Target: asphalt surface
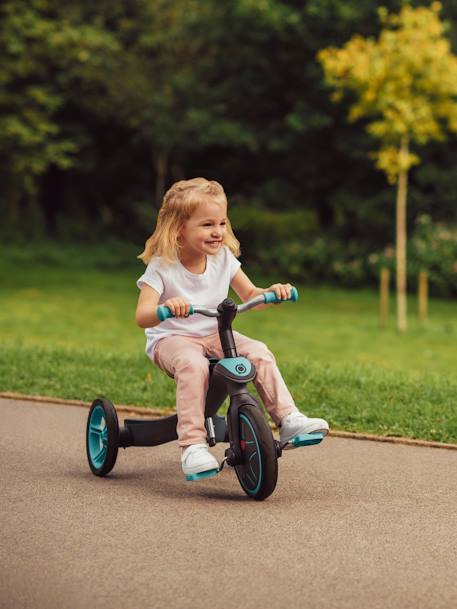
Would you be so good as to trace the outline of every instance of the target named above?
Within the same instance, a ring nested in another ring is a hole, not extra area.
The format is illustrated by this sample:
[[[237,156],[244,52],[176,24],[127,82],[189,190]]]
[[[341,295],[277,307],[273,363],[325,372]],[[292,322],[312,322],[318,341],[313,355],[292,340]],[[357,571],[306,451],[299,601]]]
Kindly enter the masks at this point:
[[[295,607],[311,609],[454,609],[457,605],[457,451],[352,440],[328,437],[322,444],[289,451],[280,459],[279,483],[273,495],[264,502],[254,502],[243,493],[233,470],[226,467],[218,477],[198,482],[186,482],[181,471],[177,442],[153,448],[130,448],[120,452],[113,473],[104,479],[91,475],[85,456],[85,426],[88,409],[1,399],[0,404],[0,609],[166,609],[248,609]],[[221,459],[226,445],[218,445],[213,451]]]

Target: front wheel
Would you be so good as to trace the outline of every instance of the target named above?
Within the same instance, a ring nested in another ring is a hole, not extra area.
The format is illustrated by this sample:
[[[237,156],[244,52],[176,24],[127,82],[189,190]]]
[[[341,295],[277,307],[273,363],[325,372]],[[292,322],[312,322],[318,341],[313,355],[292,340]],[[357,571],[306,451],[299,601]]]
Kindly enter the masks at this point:
[[[240,439],[240,444],[243,457],[243,463],[235,466],[235,471],[241,486],[247,495],[257,500],[262,500],[268,497],[275,490],[278,474],[278,469],[276,445],[270,428],[260,409],[250,404],[246,404],[239,407]]]
[[[86,434],[86,448],[87,456],[90,468],[93,474],[99,476],[106,476],[112,469],[116,461],[117,457],[119,442],[119,425],[116,411],[113,405],[109,400],[102,398],[97,398],[92,404],[88,416]]]

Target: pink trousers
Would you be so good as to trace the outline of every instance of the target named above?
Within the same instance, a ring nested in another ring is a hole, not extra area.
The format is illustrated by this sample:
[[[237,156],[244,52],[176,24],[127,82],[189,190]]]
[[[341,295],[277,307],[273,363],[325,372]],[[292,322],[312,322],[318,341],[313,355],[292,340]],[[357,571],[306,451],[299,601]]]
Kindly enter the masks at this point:
[[[176,404],[178,419],[177,429],[179,445],[183,447],[188,445],[206,442],[206,429],[204,423],[205,398],[208,386],[209,370],[207,356],[222,358],[223,354],[218,332],[207,336],[181,336],[175,335],[159,340],[154,355],[154,363],[175,380],[177,385]],[[276,364],[275,358],[265,344],[234,331],[233,333],[238,355],[247,357],[255,366],[258,373],[254,382],[259,395],[273,420],[277,424],[287,415],[298,410]]]

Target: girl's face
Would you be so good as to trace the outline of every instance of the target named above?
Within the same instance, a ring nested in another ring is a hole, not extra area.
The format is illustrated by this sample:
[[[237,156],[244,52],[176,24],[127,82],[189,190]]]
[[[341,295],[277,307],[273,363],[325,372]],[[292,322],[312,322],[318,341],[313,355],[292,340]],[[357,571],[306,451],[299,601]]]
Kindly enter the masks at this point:
[[[185,223],[181,229],[179,235],[179,241],[186,255],[216,254],[220,249],[226,233],[226,206],[218,203],[205,202],[199,205],[191,216]]]

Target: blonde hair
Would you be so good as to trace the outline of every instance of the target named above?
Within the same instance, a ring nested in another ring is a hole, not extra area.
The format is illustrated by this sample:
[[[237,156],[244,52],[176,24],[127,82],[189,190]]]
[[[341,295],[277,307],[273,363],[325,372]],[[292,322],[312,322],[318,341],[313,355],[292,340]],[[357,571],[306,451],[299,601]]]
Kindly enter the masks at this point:
[[[164,195],[162,205],[158,215],[156,227],[153,233],[146,241],[144,250],[138,257],[147,265],[153,257],[161,257],[166,261],[171,263],[177,261],[179,248],[178,237],[180,229],[191,216],[199,205],[206,202],[216,203],[227,206],[227,199],[223,187],[217,181],[209,181],[201,177],[176,182]],[[227,217],[226,232],[223,242],[232,252],[236,256],[240,256],[240,245],[233,232],[230,222]]]

